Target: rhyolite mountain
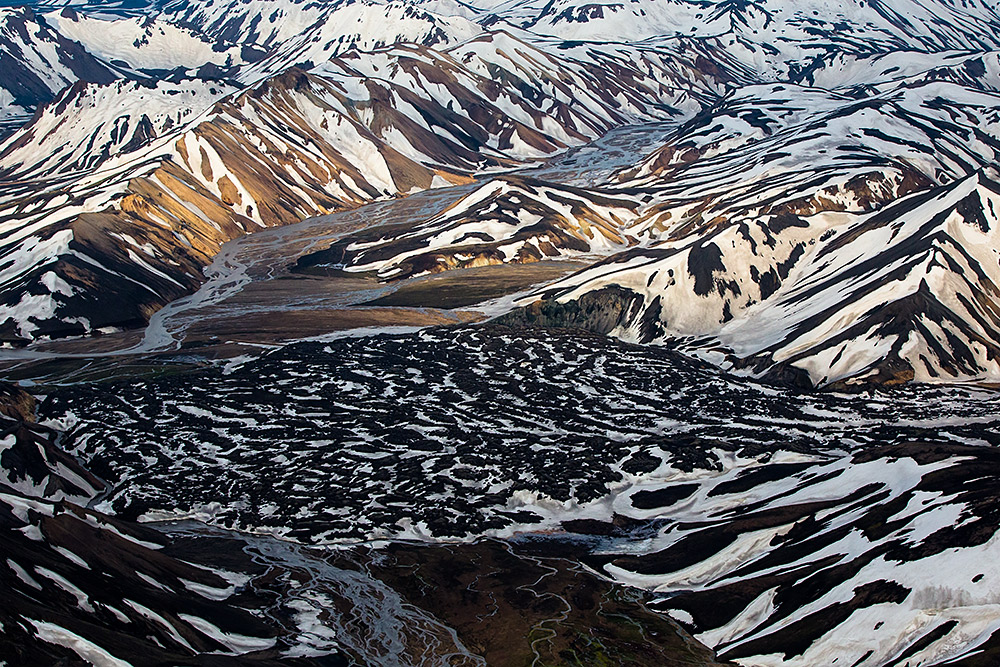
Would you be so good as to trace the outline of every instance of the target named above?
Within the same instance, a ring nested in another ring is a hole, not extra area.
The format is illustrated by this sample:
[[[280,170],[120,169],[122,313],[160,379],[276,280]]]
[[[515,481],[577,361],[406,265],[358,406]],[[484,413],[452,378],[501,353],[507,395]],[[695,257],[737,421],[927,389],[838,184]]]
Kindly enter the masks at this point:
[[[506,176],[407,233],[344,241],[299,265],[330,264],[392,280],[455,268],[554,258],[590,258],[594,266],[538,293],[548,310],[623,288],[637,301],[610,331],[629,340],[667,343],[735,371],[810,384],[998,377],[990,287],[979,277],[991,275],[990,254],[977,253],[979,240],[949,228],[921,245],[915,238],[871,258],[846,241],[868,226],[906,225],[904,198],[974,178],[988,192],[997,155],[1000,18],[990,3],[843,2],[813,7],[771,2],[651,2],[581,5],[571,3],[329,2],[258,0],[246,4],[165,2],[142,8],[52,2],[3,14],[21,92],[9,94],[9,119],[37,109],[33,119],[0,144],[2,247],[0,330],[8,343],[142,326],[158,308],[199,288],[204,269],[225,242],[258,229],[529,164],[626,124],[681,120],[675,133],[647,159],[580,193]],[[917,266],[936,242],[965,258],[923,278],[890,263]],[[985,193],[980,214],[967,217],[989,238],[991,210]],[[851,266],[807,289],[834,257]],[[882,263],[885,276],[851,275]],[[879,352],[854,353],[851,341]]]
[[[735,371],[804,384],[1000,378],[997,351],[997,161],[1000,156],[1000,102],[997,57],[964,55],[947,64],[860,92],[852,88],[831,91],[791,84],[743,86],[677,129],[670,139],[641,163],[583,192],[554,184],[492,181],[442,214],[397,237],[347,239],[299,263],[340,262],[350,271],[376,271],[383,280],[490,263],[535,261],[547,257],[605,256],[590,267],[521,299],[524,304],[543,299],[520,319],[552,325],[588,326],[599,320],[601,331],[639,342],[662,342]],[[598,310],[615,309],[623,289],[635,304],[614,317],[576,318],[563,307],[578,301]]]
[[[353,48],[311,67],[291,66],[246,85],[235,79],[175,78],[114,81],[106,86],[78,82],[37,113],[35,119],[0,146],[0,173],[8,186],[2,196],[4,336],[9,342],[140,325],[162,305],[199,287],[202,269],[225,241],[262,227],[284,224],[380,198],[465,181],[483,169],[510,168],[598,137],[612,127],[693,112],[700,102],[718,95],[718,77],[701,73],[691,55],[676,57],[660,49],[625,46],[597,53],[586,48],[546,49],[504,29],[471,33],[464,21],[458,31],[464,41],[431,47],[418,43],[398,43],[368,54]],[[413,20],[425,25],[436,19],[423,13]]]

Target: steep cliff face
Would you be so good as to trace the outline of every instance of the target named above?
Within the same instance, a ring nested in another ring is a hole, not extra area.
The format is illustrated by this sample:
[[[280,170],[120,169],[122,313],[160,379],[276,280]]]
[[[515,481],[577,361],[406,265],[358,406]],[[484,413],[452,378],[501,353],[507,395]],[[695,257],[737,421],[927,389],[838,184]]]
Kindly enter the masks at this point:
[[[629,290],[612,286],[585,294],[578,299],[563,303],[553,300],[538,301],[492,320],[497,324],[520,328],[527,327],[581,329],[602,334],[611,334],[624,328],[631,329],[637,342],[648,343],[664,335],[658,316],[659,310],[657,306],[647,309],[641,296]]]

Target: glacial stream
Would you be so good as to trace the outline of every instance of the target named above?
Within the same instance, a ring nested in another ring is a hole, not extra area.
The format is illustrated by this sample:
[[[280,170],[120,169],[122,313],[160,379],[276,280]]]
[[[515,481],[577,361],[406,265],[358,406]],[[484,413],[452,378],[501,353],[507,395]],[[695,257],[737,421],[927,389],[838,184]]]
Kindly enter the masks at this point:
[[[0,350],[0,361],[8,371],[39,360],[88,359],[92,365],[101,365],[100,359],[147,356],[180,350],[193,326],[210,331],[213,322],[220,322],[221,335],[237,330],[246,317],[276,321],[296,311],[332,312],[372,300],[395,290],[400,285],[352,284],[347,280],[329,284],[322,281],[291,281],[289,269],[301,255],[327,247],[338,239],[363,229],[419,221],[439,212],[492,177],[487,173],[475,184],[422,191],[405,197],[372,202],[355,209],[307,219],[295,224],[258,231],[225,244],[205,273],[207,280],[197,292],[177,300],[155,313],[140,338],[134,331],[91,339],[56,341],[14,350]],[[518,171],[542,179],[564,184],[584,186],[602,182],[618,170],[636,163],[675,130],[679,121],[618,128],[590,144],[576,147],[543,164]],[[43,381],[56,378],[52,375],[25,373],[31,379]],[[430,323],[447,323],[449,316],[446,310]]]
[[[206,273],[208,280],[197,293],[168,305],[153,317],[140,345],[128,351],[134,354],[177,349],[192,321],[206,317],[234,317],[247,314],[246,308],[234,303],[233,297],[249,284],[271,281],[284,276],[298,257],[329,246],[335,241],[358,230],[422,220],[438,213],[482,184],[482,180],[474,184],[423,191],[401,198],[372,202],[356,209],[308,219],[296,224],[256,232],[226,244]],[[633,165],[667,137],[678,123],[658,123],[616,129],[594,142],[571,150],[536,168],[520,171],[537,178],[564,184],[584,186],[602,182],[619,169]],[[393,287],[381,287],[377,289],[303,295],[295,302],[275,302],[267,306],[277,312],[294,307],[335,308],[352,305],[377,297]]]

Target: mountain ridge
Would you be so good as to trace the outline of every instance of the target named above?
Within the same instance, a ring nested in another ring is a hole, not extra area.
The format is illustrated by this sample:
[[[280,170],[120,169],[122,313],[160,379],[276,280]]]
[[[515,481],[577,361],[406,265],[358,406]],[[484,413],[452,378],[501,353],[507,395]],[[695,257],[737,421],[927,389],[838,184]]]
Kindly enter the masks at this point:
[[[299,267],[329,264],[394,280],[452,269],[554,258],[584,259],[594,265],[526,297],[568,301],[609,288],[628,289],[643,299],[634,322],[621,321],[615,335],[672,345],[702,358],[763,377],[791,378],[808,366],[809,382],[826,386],[866,375],[873,359],[852,370],[824,368],[856,355],[830,353],[819,338],[812,358],[781,352],[780,331],[757,351],[737,352],[738,322],[783,297],[819,248],[834,244],[864,217],[913,194],[960,180],[994,162],[1000,152],[1000,66],[996,10],[981,3],[925,4],[840,2],[821,11],[777,3],[670,3],[669,7],[520,3],[296,2],[292,0],[257,0],[234,9],[177,2],[157,6],[144,21],[110,12],[89,14],[87,5],[44,4],[53,26],[87,38],[100,59],[114,60],[104,33],[119,23],[146,46],[177,41],[175,61],[120,62],[117,81],[71,87],[0,147],[0,172],[12,188],[0,201],[7,269],[3,273],[3,337],[9,344],[141,325],[158,309],[203,284],[202,270],[225,242],[251,231],[531,164],[629,123],[685,119],[660,149],[582,195],[561,184],[502,177],[453,205],[447,218],[421,224],[425,238],[373,231],[297,261]],[[930,300],[931,283],[920,301],[966,343],[892,362],[893,372],[870,378],[987,379],[997,374],[990,357],[971,352],[991,340],[984,311],[947,299],[947,307]],[[123,308],[101,299],[123,276],[130,284]],[[388,12],[399,19],[375,31],[369,20]],[[596,31],[612,28],[627,38],[607,43]],[[902,330],[912,306],[890,309]],[[597,203],[603,198],[620,199],[616,213]],[[936,377],[920,357],[944,367]],[[963,287],[963,300],[987,298]]]

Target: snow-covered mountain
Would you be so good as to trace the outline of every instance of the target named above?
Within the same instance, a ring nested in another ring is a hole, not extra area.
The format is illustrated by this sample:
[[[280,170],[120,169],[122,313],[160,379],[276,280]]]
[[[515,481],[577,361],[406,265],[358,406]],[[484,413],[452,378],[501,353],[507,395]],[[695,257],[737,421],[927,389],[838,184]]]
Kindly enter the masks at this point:
[[[4,338],[12,342],[140,324],[166,303],[198,287],[205,267],[224,242],[251,231],[522,165],[598,137],[610,128],[649,120],[689,117],[658,151],[604,183],[576,187],[505,176],[410,230],[370,231],[299,263],[336,265],[393,279],[456,268],[557,257],[607,259],[534,295],[561,304],[624,287],[636,296],[636,320],[619,322],[615,333],[629,339],[664,342],[739,371],[823,384],[856,378],[988,378],[996,374],[979,316],[940,293],[962,345],[905,354],[886,342],[872,358],[828,350],[840,328],[804,318],[792,327],[812,352],[787,347],[790,322],[775,324],[776,309],[853,234],[902,199],[975,177],[989,183],[1000,148],[1000,50],[997,7],[983,2],[838,2],[791,6],[780,2],[495,3],[260,0],[204,4],[178,1],[147,7],[145,14],[54,2],[22,14],[41,26],[33,33],[8,20],[11,33],[37,50],[49,43],[71,44],[116,81],[70,84],[27,125],[0,145],[0,223],[5,263],[0,279]],[[849,293],[818,310],[863,319],[866,311]],[[743,342],[745,326],[765,320],[768,337]],[[124,276],[125,299],[104,302]],[[83,77],[68,71],[48,91]],[[869,301],[894,281],[867,286]],[[33,58],[24,66],[31,72],[49,62]],[[860,336],[857,318],[840,324]],[[971,282],[962,299],[978,294]]]
[[[454,269],[498,264],[532,262],[551,257],[609,254],[626,248],[630,242],[621,232],[623,221],[632,217],[639,204],[631,199],[602,196],[594,191],[555,186],[525,178],[504,177],[495,180],[455,203],[443,212],[396,236],[385,237],[383,230],[373,229],[369,234],[359,234],[301,259],[298,266],[340,266],[352,271],[374,271],[380,279],[397,279]]]
[[[772,131],[760,106],[744,107],[752,121],[732,135],[710,120],[707,142],[678,141],[638,170],[635,186],[668,181],[628,231],[645,242],[557,285],[547,294],[564,301],[613,285],[639,293],[646,305],[641,321],[659,323],[642,331],[623,321],[619,333],[629,338],[669,340],[719,363],[724,354],[734,366],[787,378],[791,369],[807,370],[809,382],[822,384],[872,374],[876,380],[997,377],[991,338],[997,330],[988,305],[997,261],[989,235],[996,227],[993,198],[997,137],[997,96],[934,82],[903,90],[905,97],[847,104],[826,115],[826,121],[806,120],[787,135]],[[900,264],[920,265],[939,241],[965,259],[959,264],[946,262],[929,282],[948,293],[919,306],[928,287],[923,278],[900,269]],[[925,337],[939,342],[929,350],[909,334],[905,320],[927,318],[947,321],[948,335],[939,330]],[[890,243],[896,251],[864,261],[881,247],[861,231],[874,227],[892,228]],[[834,265],[841,266],[840,280],[824,291],[814,282]],[[781,312],[796,312],[794,328],[769,307],[794,293]],[[970,105],[964,115],[934,112],[964,97]],[[749,358],[772,346],[779,369]],[[810,358],[799,345],[809,339],[829,352]],[[912,293],[912,308],[889,305]],[[859,291],[850,285],[863,274],[867,288]],[[947,183],[943,191],[927,189],[940,181]],[[962,298],[950,292],[963,282]],[[922,226],[934,224],[949,228],[931,231]],[[874,106],[880,117],[868,126]],[[971,224],[983,237],[971,237]],[[956,118],[973,124],[962,128]],[[867,329],[859,322],[872,317]]]
[[[90,53],[103,60],[143,72],[170,72],[177,69],[196,70],[203,68],[207,72],[229,68],[244,62],[243,49],[238,45],[221,45],[189,27],[172,23],[162,18],[146,15],[130,16],[84,13],[68,8],[45,16],[59,33],[79,43]]]
[[[814,0],[793,3],[780,0],[723,0],[704,2],[693,0],[633,0],[629,2],[580,2],[576,0],[473,2],[486,10],[485,23],[499,19],[539,33],[569,40],[614,42],[654,40],[683,37],[706,41],[720,51],[725,51],[766,79],[785,79],[824,65],[825,61],[845,56],[861,56],[904,51],[938,53],[953,50],[982,51],[1000,48],[1000,11],[994,3],[978,0],[973,2],[889,0]]]
[[[995,89],[1000,68],[993,53],[952,58],[948,63],[861,91],[848,84],[841,92],[781,83],[741,87],[679,128],[663,147],[613,180],[583,193],[557,184],[493,181],[455,204],[452,209],[395,237],[373,230],[299,262],[341,264],[349,271],[376,271],[382,280],[492,263],[533,261],[546,257],[604,255],[608,258],[525,299],[524,304],[541,297],[553,307],[585,298],[591,304],[607,291],[614,305],[623,287],[639,302],[611,331],[629,340],[665,342],[729,368],[812,385],[864,378],[870,381],[1000,378],[995,360],[997,328],[992,282],[998,263],[994,252],[996,160],[1000,159],[1000,96]],[[924,266],[941,242],[954,261],[927,265],[930,277],[904,271],[901,266]],[[892,227],[891,251],[874,243],[864,229]],[[913,319],[938,321],[929,332],[906,323]]]
[[[119,77],[118,73],[88,52],[82,45],[70,39],[51,27],[45,19],[26,7],[0,7],[0,64],[4,73],[0,81],[0,137],[12,125],[23,124],[37,106],[50,101],[65,87],[79,81],[107,83]]]
[[[914,379],[921,381],[978,379],[991,380],[1000,376],[998,261],[997,255],[1000,227],[1000,172],[990,167],[950,185],[909,196],[865,217],[834,235],[796,268],[796,276],[766,301],[748,309],[744,316],[723,326],[716,336],[723,345],[733,350],[737,366],[749,366],[756,372],[773,372],[773,368],[806,370],[812,383],[823,384],[857,376],[883,382]]]
[[[480,169],[515,166],[593,139],[615,126],[691,112],[700,98],[714,96],[718,83],[681,58],[657,49],[627,47],[594,55],[583,49],[550,54],[506,32],[494,32],[441,51],[417,45],[400,45],[369,53],[353,50],[308,71],[294,68],[240,91],[231,83],[198,80],[73,87],[39,113],[35,121],[0,145],[0,169],[11,186],[0,198],[0,216],[8,223],[1,233],[9,262],[3,276],[7,339],[85,332],[140,323],[159,307],[198,286],[201,270],[224,242],[257,228],[287,223],[379,198],[467,180]],[[129,286],[125,299],[113,289],[125,275]]]
[[[629,185],[652,188],[651,203],[627,231],[642,240],[639,246],[566,280],[546,294],[564,301],[613,285],[640,293],[648,311],[641,320],[659,322],[658,329],[641,331],[624,321],[620,333],[628,338],[670,340],[720,363],[719,354],[732,354],[736,368],[744,368],[754,340],[775,349],[781,367],[805,369],[811,382],[823,384],[870,372],[883,381],[897,376],[924,379],[997,377],[992,353],[981,347],[996,329],[995,321],[960,304],[953,295],[943,297],[948,306],[930,319],[945,318],[964,332],[954,337],[939,331],[928,337],[945,342],[933,352],[915,351],[900,363],[899,348],[909,345],[902,320],[921,315],[891,309],[895,298],[864,298],[848,284],[847,273],[871,271],[868,290],[901,289],[900,297],[919,289],[922,278],[891,273],[897,262],[919,264],[929,248],[918,245],[919,225],[966,220],[987,236],[971,238],[960,223],[948,245],[969,260],[945,265],[940,279],[949,284],[968,283],[966,296],[980,303],[993,290],[983,278],[994,273],[997,262],[987,237],[996,226],[991,194],[996,173],[988,164],[997,159],[997,95],[936,81],[902,89],[898,94],[846,104],[791,125],[790,132],[769,124],[767,106],[752,103],[737,113],[736,131],[710,118],[703,121],[708,133],[692,141],[681,138],[641,167]],[[792,341],[802,336],[831,343],[842,330],[852,329],[840,342],[850,341],[869,352],[855,354],[849,344],[809,362]],[[877,249],[869,235],[849,252],[847,244],[873,225],[891,226],[896,252],[865,263],[862,257]],[[794,292],[798,295],[784,307],[803,315],[798,326],[821,330],[792,334],[768,307]],[[852,265],[836,288],[821,293],[812,280],[838,262],[835,256]],[[885,335],[872,337],[855,328],[866,316]],[[954,202],[929,187],[944,182],[957,198]],[[824,325],[804,315],[822,311],[833,318]],[[756,373],[771,372],[759,361],[750,365]],[[953,103],[967,113],[944,111]],[[787,358],[776,349],[790,343]],[[909,289],[896,281],[916,280]],[[921,209],[918,201],[938,202]],[[900,345],[890,352],[896,334]],[[951,215],[958,200],[962,210]]]
[[[717,664],[709,649],[739,665],[984,665],[1000,657],[996,387],[1000,382],[1000,8],[988,0],[220,0],[46,0],[0,13],[0,332],[6,369],[39,395],[0,385],[0,663],[189,664],[562,664]],[[350,313],[429,308],[420,299],[444,284],[470,304],[493,275],[499,297],[435,321],[499,315],[492,323],[247,348],[212,334],[218,312],[282,319],[290,292],[348,298]],[[206,324],[198,336],[163,335],[183,353],[153,359],[159,317],[149,339],[48,340],[145,326],[156,311],[202,287],[185,316]],[[112,382],[77,381],[108,372]]]
[[[289,0],[262,0],[255,3],[171,3],[115,7],[107,3],[39,2],[35,8],[0,8],[0,48],[11,69],[0,94],[0,117],[8,128],[24,123],[37,106],[50,100],[65,87],[79,81],[106,83],[118,77],[164,79],[200,78],[205,80],[238,79],[250,84],[293,67],[312,67],[352,48],[371,49],[403,43],[443,47],[478,35],[482,28],[462,17],[433,14],[407,2],[334,2],[302,3]]]
[[[614,503],[623,516],[615,524],[569,523],[570,530],[607,536],[586,560],[622,581],[658,592],[657,608],[671,614],[726,659],[743,665],[906,664],[990,664],[1000,649],[1000,620],[996,617],[995,588],[987,582],[998,547],[993,472],[995,447],[910,443],[866,450],[850,456],[779,455],[765,463],[744,461],[694,480],[681,474],[674,483],[637,489]]]

